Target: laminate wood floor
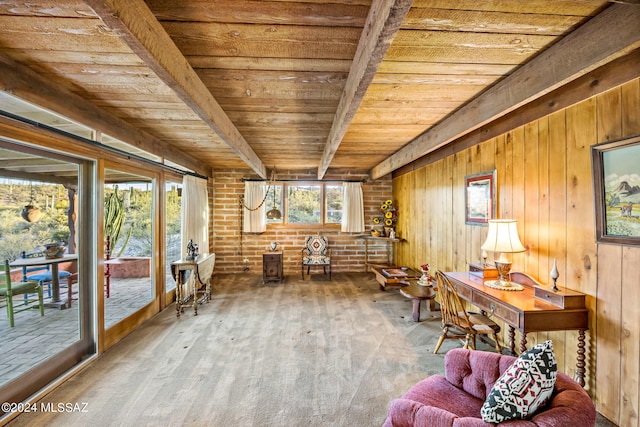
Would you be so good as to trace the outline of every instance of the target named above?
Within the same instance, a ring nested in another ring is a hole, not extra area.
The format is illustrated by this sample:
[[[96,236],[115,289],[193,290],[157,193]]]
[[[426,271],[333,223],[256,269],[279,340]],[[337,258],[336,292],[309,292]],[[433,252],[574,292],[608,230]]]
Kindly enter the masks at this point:
[[[284,283],[263,284],[260,276],[245,274],[216,276],[211,302],[200,307],[198,317],[188,312],[178,319],[172,306],[142,326],[106,352],[103,356],[45,397],[38,405],[53,408],[65,403],[81,412],[41,412],[23,415],[10,422],[10,426],[301,426],[379,426],[384,422],[390,400],[401,395],[413,384],[431,374],[443,372],[444,353],[461,344],[448,339],[437,356],[432,353],[440,331],[440,316],[423,309],[421,322],[412,322],[412,304],[393,287],[381,292],[372,274],[334,274],[332,282],[320,273],[305,281],[288,276]]]

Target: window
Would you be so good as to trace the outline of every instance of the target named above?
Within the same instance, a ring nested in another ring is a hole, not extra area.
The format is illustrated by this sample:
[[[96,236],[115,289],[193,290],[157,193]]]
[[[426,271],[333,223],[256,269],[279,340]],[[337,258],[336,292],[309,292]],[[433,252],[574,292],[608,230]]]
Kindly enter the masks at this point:
[[[275,184],[270,187],[266,200],[266,211],[268,212],[275,208],[279,210],[282,214],[280,218],[267,214],[267,224],[340,224],[342,219],[343,197],[343,187],[341,183],[308,182],[297,182],[295,183],[287,183]]]
[[[340,184],[327,184],[325,188],[326,189],[325,208],[325,223],[340,224],[342,220],[343,202],[343,186]]]
[[[322,185],[287,185],[287,212],[285,216],[288,224],[320,224],[321,218],[321,209]]]

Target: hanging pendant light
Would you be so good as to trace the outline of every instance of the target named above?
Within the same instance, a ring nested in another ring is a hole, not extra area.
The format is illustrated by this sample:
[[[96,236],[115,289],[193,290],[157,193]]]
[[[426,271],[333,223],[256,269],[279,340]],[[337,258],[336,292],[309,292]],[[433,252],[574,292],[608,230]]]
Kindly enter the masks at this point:
[[[22,218],[26,221],[30,223],[36,222],[40,219],[41,213],[40,208],[33,206],[33,185],[32,181],[30,185],[31,187],[31,199],[29,204],[24,207],[21,213]]]
[[[280,210],[279,210],[274,207],[274,208],[268,211],[266,215],[268,219],[281,219],[281,214]]]
[[[275,166],[272,172],[269,186],[272,188],[272,209],[270,210],[266,213],[266,217],[271,220],[276,220],[281,219],[281,211],[276,208],[275,197],[275,187],[274,183],[275,179]]]

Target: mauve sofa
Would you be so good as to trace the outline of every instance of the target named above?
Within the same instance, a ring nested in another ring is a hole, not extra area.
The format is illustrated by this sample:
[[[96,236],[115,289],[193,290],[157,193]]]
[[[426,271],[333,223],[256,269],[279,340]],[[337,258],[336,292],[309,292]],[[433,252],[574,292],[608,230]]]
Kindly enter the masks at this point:
[[[480,410],[493,385],[502,373],[515,361],[515,357],[488,352],[458,348],[450,350],[445,357],[445,376],[433,375],[414,385],[400,398],[392,401],[383,427],[489,427],[497,425],[482,421]],[[596,413],[592,400],[579,384],[563,373],[558,372],[554,391],[550,402],[526,420],[514,420],[498,424],[507,427],[560,426],[565,427],[570,426],[591,427],[595,425]]]

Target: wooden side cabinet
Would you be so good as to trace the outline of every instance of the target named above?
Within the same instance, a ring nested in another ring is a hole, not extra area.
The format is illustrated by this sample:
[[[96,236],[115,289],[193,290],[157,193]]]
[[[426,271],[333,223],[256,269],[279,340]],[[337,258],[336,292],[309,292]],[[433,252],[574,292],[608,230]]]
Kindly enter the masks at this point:
[[[283,268],[283,251],[277,251],[273,252],[269,252],[263,253],[263,282],[271,282],[276,281],[280,282],[284,279]]]

